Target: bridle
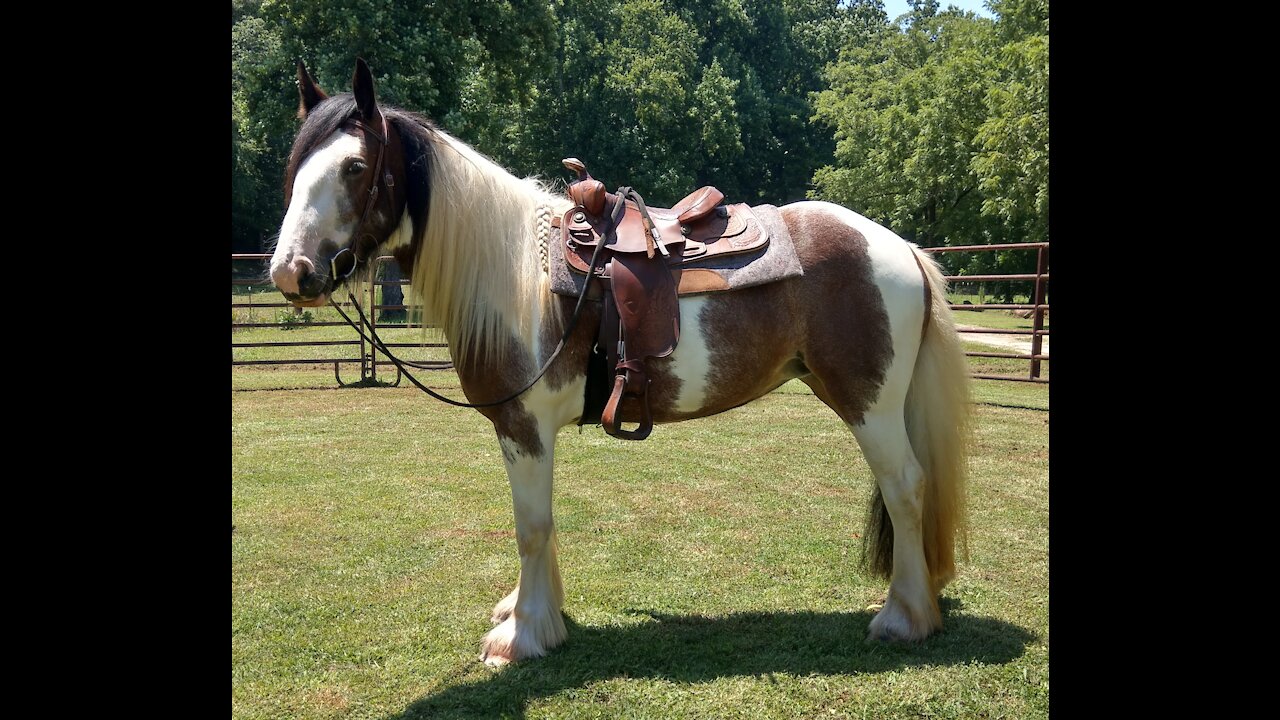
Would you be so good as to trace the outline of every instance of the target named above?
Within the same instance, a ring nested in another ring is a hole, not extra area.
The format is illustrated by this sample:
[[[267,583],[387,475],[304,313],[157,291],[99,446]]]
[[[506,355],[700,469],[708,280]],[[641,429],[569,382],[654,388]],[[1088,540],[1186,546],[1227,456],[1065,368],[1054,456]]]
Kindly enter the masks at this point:
[[[373,242],[373,247],[377,246],[377,238],[365,230],[370,214],[377,201],[380,184],[385,184],[389,195],[393,193],[394,179],[390,170],[383,172],[385,151],[390,138],[385,114],[378,110],[383,132],[378,133],[374,128],[354,117],[348,119],[344,124],[354,125],[379,142],[373,170],[373,180],[361,218],[353,232],[350,244],[337,252],[330,260],[331,283],[335,286],[349,278],[367,258],[360,258],[356,250],[362,239],[368,236]],[[350,268],[343,274],[338,272],[338,260],[348,253],[352,259]]]
[[[378,335],[374,326],[368,320],[354,294],[348,292],[348,299],[357,312],[360,323],[352,319],[331,296],[329,303],[361,338],[388,357],[404,377],[408,378],[415,386],[435,399],[457,407],[474,408],[492,407],[511,401],[527,391],[542,378],[566,346],[575,329],[584,309],[592,280],[596,280],[595,271],[605,243],[600,241],[595,248],[588,267],[587,280],[558,344],[533,377],[519,389],[496,401],[473,403],[460,402],[436,393],[413,376],[405,366],[409,365],[421,369],[429,369],[424,366],[399,359],[395,356]],[[615,225],[620,218],[625,204],[618,202],[611,220]]]
[[[457,407],[480,408],[501,405],[520,396],[540,380],[564,349],[580,318],[587,298],[590,282],[596,277],[594,272],[605,243],[600,241],[596,247],[588,267],[587,281],[559,342],[533,378],[518,390],[499,400],[479,403],[465,403],[450,399],[433,391],[420,382],[406,369],[405,364],[424,369],[424,366],[398,359],[380,338],[353,294],[349,292],[348,299],[357,311],[360,322],[355,321],[345,313],[336,301],[330,295],[330,304],[359,335],[376,349],[386,355],[405,377],[421,390],[436,399]],[[372,234],[363,232],[370,213],[378,197],[379,175],[383,172],[384,152],[389,140],[387,122],[384,114],[379,110],[382,127],[381,135],[363,122],[353,117],[345,121],[362,129],[380,142],[374,168],[374,182],[359,223],[353,233],[351,244],[337,252],[330,260],[331,277],[334,286],[350,277],[363,261],[356,253],[355,248],[364,235],[372,238],[376,247],[378,241]],[[337,260],[348,252],[353,259],[352,267],[340,276],[337,270]],[[616,225],[622,214],[624,203],[618,201],[610,222]],[[388,170],[381,181],[391,191],[395,184],[391,174]],[[630,188],[620,188],[619,193],[630,192]]]

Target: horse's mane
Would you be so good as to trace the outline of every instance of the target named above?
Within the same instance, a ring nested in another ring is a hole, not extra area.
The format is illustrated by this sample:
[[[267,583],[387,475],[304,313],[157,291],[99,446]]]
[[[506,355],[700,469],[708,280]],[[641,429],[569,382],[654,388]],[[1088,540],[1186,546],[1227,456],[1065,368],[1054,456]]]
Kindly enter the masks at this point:
[[[405,153],[407,207],[412,243],[416,248],[411,288],[415,302],[422,303],[424,325],[440,326],[455,353],[454,362],[502,362],[511,340],[531,337],[530,330],[545,309],[540,288],[545,279],[540,263],[534,218],[538,205],[547,204],[561,212],[569,202],[564,196],[551,193],[538,179],[519,179],[473,148],[442,130],[422,115],[380,104],[381,110],[400,136]],[[300,162],[358,110],[350,93],[330,97],[312,108],[295,140],[286,171],[286,204]]]

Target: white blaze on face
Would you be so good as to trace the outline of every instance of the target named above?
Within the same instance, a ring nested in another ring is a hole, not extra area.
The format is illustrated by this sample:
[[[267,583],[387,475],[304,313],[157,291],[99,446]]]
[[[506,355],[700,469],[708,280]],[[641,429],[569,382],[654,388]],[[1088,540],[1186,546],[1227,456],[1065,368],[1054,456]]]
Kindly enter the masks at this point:
[[[328,259],[318,257],[320,243],[327,239],[341,246],[346,244],[354,230],[354,219],[343,223],[340,219],[348,202],[346,185],[341,174],[347,158],[362,158],[362,141],[357,137],[339,131],[315,150],[300,166],[295,177],[290,205],[283,221],[278,243],[271,261],[270,276],[281,292],[299,294],[299,279],[312,272]]]

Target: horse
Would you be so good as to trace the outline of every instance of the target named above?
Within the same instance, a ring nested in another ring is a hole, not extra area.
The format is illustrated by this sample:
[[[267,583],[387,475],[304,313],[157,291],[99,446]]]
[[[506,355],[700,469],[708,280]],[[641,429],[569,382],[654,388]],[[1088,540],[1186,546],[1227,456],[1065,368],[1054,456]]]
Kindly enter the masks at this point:
[[[495,605],[479,659],[494,666],[543,655],[567,639],[562,609],[564,599],[552,509],[553,459],[558,429],[582,419],[587,363],[601,311],[597,301],[584,303],[581,323],[565,334],[576,299],[551,292],[544,258],[549,218],[570,210],[573,202],[537,178],[519,178],[420,114],[378,103],[369,65],[357,58],[351,93],[328,96],[301,63],[297,64],[301,121],[286,168],[284,218],[268,271],[278,290],[297,307],[323,306],[345,282],[361,283],[375,254],[392,254],[401,266],[425,315],[445,336],[463,394],[494,426],[511,490],[520,568],[515,588]],[[747,404],[794,378],[800,380],[849,427],[877,481],[867,515],[863,561],[873,573],[889,581],[886,599],[868,626],[868,641],[920,641],[942,628],[938,595],[954,575],[957,540],[965,540],[965,482],[970,410],[967,367],[946,299],[946,282],[938,265],[916,245],[847,208],[827,202],[800,201],[778,207],[802,266],[801,275],[744,289],[683,297],[679,303],[680,343],[668,357],[647,360],[653,421],[660,425],[705,417]],[[532,385],[522,390],[554,353],[558,353]]]

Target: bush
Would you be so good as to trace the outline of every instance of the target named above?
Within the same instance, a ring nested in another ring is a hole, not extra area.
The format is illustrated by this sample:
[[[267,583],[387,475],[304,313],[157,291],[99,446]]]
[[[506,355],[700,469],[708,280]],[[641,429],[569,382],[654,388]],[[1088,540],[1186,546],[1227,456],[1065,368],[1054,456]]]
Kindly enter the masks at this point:
[[[278,313],[277,319],[282,329],[287,330],[308,325],[313,322],[313,314],[309,311],[304,311],[300,314],[296,314],[292,311],[288,310],[283,310]]]

